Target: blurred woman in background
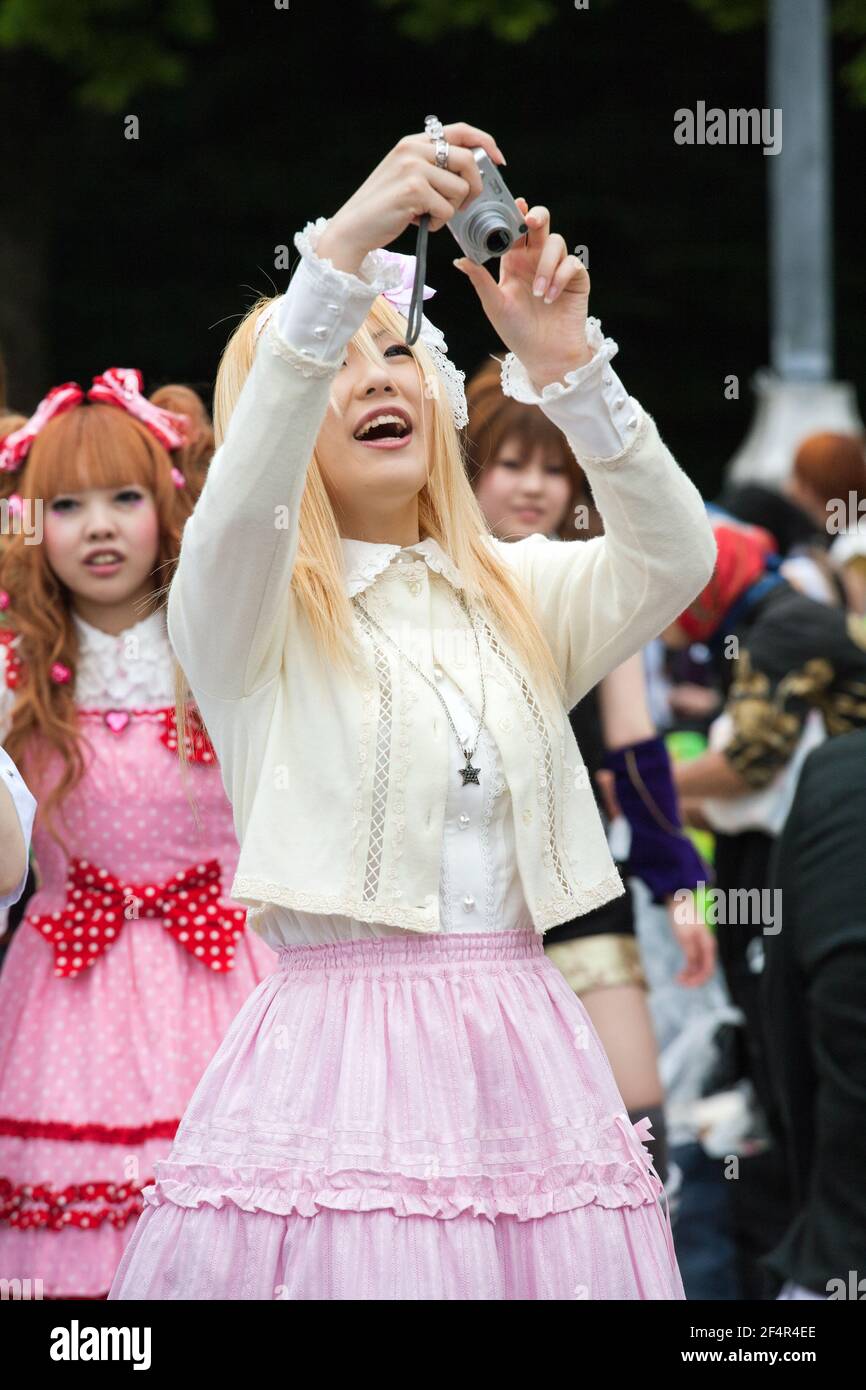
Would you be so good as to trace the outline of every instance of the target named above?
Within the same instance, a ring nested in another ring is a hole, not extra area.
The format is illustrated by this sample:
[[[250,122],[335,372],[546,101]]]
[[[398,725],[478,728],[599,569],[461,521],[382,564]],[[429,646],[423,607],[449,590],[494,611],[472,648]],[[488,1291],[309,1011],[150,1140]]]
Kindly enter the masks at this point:
[[[569,714],[605,825],[624,813],[631,829],[631,850],[617,865],[624,875],[635,873],[647,882],[655,902],[671,901],[673,892],[712,878],[712,870],[702,862],[680,824],[667,753],[650,716],[642,654],[638,652],[604,678]],[[562,541],[603,535],[603,522],[594,504],[585,475],[565,438],[539,408],[505,396],[501,388],[499,362],[494,358],[474,375],[467,387],[469,415],[467,446],[472,486],[491,530],[502,541],[517,541],[536,532]],[[658,1056],[635,929],[633,896],[628,888],[625,895],[545,932],[545,949],[584,1004],[601,1037],[632,1120],[649,1113],[655,1136],[652,1145],[655,1164],[664,1182],[667,1175],[667,1144]],[[681,921],[671,912],[671,922],[686,958],[678,983],[695,986],[708,980],[715,966],[714,936],[698,920]]]

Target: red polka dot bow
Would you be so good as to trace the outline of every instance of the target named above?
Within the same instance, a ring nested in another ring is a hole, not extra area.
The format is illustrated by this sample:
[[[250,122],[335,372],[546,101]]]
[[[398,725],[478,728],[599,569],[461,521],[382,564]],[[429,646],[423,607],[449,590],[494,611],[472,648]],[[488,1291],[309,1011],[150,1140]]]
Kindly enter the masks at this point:
[[[246,911],[219,900],[221,873],[217,858],[182,870],[162,884],[127,884],[82,858],[70,860],[66,903],[60,911],[28,917],[29,923],[54,945],[55,975],[71,979],[93,965],[116,942],[127,921],[162,917],[164,929],[189,953],[213,971],[228,972],[235,967],[235,943],[243,933]]]
[[[207,765],[216,763],[216,755],[198,711],[194,707],[187,710],[185,724],[186,729],[185,748],[188,760]],[[171,707],[159,712],[159,717],[163,727],[160,737],[162,743],[172,752],[178,752],[178,733],[175,708]]]

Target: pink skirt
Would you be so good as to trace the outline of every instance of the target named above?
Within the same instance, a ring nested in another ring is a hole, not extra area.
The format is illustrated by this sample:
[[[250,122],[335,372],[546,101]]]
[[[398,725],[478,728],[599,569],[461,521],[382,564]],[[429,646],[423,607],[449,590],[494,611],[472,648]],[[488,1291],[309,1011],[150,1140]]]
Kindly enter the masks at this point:
[[[643,1142],[647,1126],[631,1124],[600,1041],[583,1006],[545,954],[539,935],[515,932],[399,937],[282,950],[276,971],[259,985],[236,1017],[191,1099],[167,1158],[155,1164],[155,1182],[144,1190],[145,1207],[118,1267],[108,1298],[132,1300],[684,1299],[662,1188]]]
[[[45,1298],[105,1298],[143,1205],[142,1189],[153,1180],[156,1160],[165,1157],[190,1097],[241,1006],[277,963],[277,954],[248,929],[237,942],[234,969],[221,975],[211,972],[151,920],[128,921],[119,939],[93,967],[74,980],[55,977],[53,952],[40,933],[24,920],[11,941],[0,974],[0,1278],[40,1279]]]

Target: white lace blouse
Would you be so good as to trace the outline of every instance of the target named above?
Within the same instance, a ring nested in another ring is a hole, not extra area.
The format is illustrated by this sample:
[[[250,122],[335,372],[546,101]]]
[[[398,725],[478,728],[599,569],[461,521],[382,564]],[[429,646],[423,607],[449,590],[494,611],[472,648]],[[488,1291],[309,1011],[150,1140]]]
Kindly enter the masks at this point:
[[[448,725],[450,766],[441,857],[440,913],[443,933],[503,931],[534,928],[517,869],[511,797],[502,773],[497,743],[485,726],[482,730],[472,764],[481,768],[480,784],[463,785],[459,772],[465,761],[453,732]],[[273,949],[296,944],[312,945],[406,934],[397,926],[361,922],[346,916],[306,913],[270,904],[256,919],[255,929]],[[407,547],[342,539],[347,594],[352,596],[371,586],[392,563],[399,566],[409,584],[420,560],[448,579],[452,561],[431,537]],[[463,741],[471,747],[478,727],[478,715],[441,667],[433,667],[437,685]]]
[[[175,704],[174,660],[167,632],[164,611],[160,610],[117,635],[106,633],[73,613],[79,645],[76,673],[75,696],[77,707],[87,709],[111,709],[156,708]]]
[[[78,638],[75,684],[75,703],[79,709],[110,709],[157,708],[174,704],[174,657],[168,637],[164,610],[159,610],[116,635],[109,634],[86,621],[76,613],[72,615]],[[6,647],[0,644],[0,741],[6,735],[11,721],[15,692],[6,685]]]

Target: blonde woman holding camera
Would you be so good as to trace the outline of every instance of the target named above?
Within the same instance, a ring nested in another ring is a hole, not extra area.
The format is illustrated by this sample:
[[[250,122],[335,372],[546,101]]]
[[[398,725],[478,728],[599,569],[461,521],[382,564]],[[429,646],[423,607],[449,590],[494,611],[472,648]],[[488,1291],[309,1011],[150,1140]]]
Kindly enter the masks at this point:
[[[171,640],[217,751],[242,847],[232,895],[250,906],[250,925],[280,951],[279,968],[255,990],[220,1047],[190,1104],[112,1286],[111,1299],[682,1299],[683,1291],[659,1183],[585,1009],[543,952],[544,931],[622,893],[567,713],[587,689],[658,633],[709,580],[716,552],[699,494],[609,368],[610,345],[587,315],[589,278],[541,207],[518,200],[529,231],[500,260],[497,279],[470,261],[461,264],[507,353],[504,389],[540,404],[582,455],[607,531],[596,542],[503,544],[489,533],[465,472],[460,432],[467,419],[461,377],[429,319],[412,348],[404,341],[413,261],[382,249],[427,213],[434,234],[481,188],[472,148],[504,161],[491,134],[463,123],[401,139],[330,221],[309,222],[294,240],[302,258],[285,295],[256,305],[228,343],[216,384],[218,451],[186,532],[167,610]]]

